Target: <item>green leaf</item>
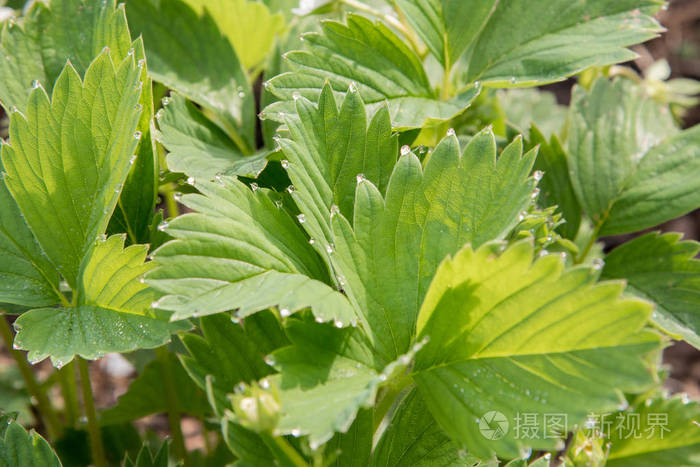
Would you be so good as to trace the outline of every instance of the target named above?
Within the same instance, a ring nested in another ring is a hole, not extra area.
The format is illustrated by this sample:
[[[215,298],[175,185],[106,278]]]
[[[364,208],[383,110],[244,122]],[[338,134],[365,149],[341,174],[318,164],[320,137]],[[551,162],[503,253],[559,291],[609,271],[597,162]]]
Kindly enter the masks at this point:
[[[151,243],[151,228],[155,215],[155,208],[158,201],[158,181],[159,173],[158,152],[155,141],[152,137],[153,103],[153,96],[152,83],[145,65],[145,52],[142,39],[138,37],[129,53],[134,53],[135,59],[144,64],[141,69],[140,79],[143,84],[139,104],[142,110],[137,131],[141,134],[136,152],[130,161],[132,167],[124,184],[117,207],[110,221],[107,232],[109,234],[127,232],[129,243]]]
[[[276,460],[263,440],[255,433],[231,421],[227,418],[222,419],[222,435],[225,442],[229,448],[240,460],[240,467],[254,466],[257,467],[272,467],[278,465]]]
[[[659,397],[635,406],[632,410],[618,413],[612,422],[610,432],[610,451],[605,466],[614,467],[649,467],[661,465],[690,466],[700,465],[700,428],[697,423],[700,418],[700,407],[697,402],[691,402],[680,397],[668,399]],[[636,419],[639,423],[633,432],[625,423],[636,423],[631,419]]]
[[[673,335],[678,335],[696,347],[700,349],[700,261],[693,258],[700,252],[700,244],[692,241],[680,241],[681,234],[670,233],[666,234],[651,233],[634,239],[615,249],[606,257],[602,277],[612,279],[624,279],[628,281],[630,292],[643,298],[656,302],[656,310],[652,315],[652,320],[663,329]]]
[[[263,154],[247,157],[242,154],[234,142],[218,127],[208,119],[191,103],[178,93],[172,93],[164,105],[162,112],[157,115],[159,132],[155,136],[169,152],[167,159],[168,168],[173,172],[182,172],[194,178],[214,179],[218,174],[242,175],[256,178],[268,163]]]
[[[226,35],[245,69],[250,69],[259,64],[265,59],[273,47],[276,36],[284,30],[284,17],[280,14],[272,14],[266,5],[255,1],[239,0],[185,0],[199,13],[205,10],[214,18],[220,30]]]
[[[481,81],[491,86],[534,85],[560,80],[591,66],[600,66],[631,60],[636,55],[623,47],[643,42],[654,37],[663,30],[651,16],[664,2],[657,0],[591,0],[583,2],[573,2],[569,0],[554,0],[549,2],[480,0],[467,4],[463,2],[408,0],[403,4],[442,6],[443,13],[428,23],[422,18],[413,22],[422,21],[418,30],[426,37],[426,31],[436,38],[443,29],[447,32],[441,36],[447,40],[442,49],[457,56],[466,49],[460,58],[460,68],[465,69],[464,78],[467,82]],[[427,43],[440,44],[432,39]]]
[[[478,459],[468,455],[463,451],[458,444],[448,438],[444,431],[438,426],[421,395],[416,389],[412,389],[401,401],[394,413],[386,429],[379,440],[373,452],[371,466],[375,467],[384,466],[407,467],[450,466],[461,466],[470,467],[478,464]]]
[[[146,440],[143,444],[137,455],[135,462],[131,460],[127,453],[124,463],[124,467],[168,467],[169,454],[168,456],[169,441],[165,441],[155,453],[151,452],[149,444]]]
[[[40,435],[33,430],[27,432],[22,426],[15,422],[8,420],[8,425],[0,439],[0,464],[9,467],[61,467],[61,462],[47,441]]]
[[[333,325],[310,322],[292,321],[287,328],[287,333],[293,345],[274,352],[267,361],[282,374],[269,377],[279,389],[283,412],[278,429],[281,434],[308,435],[311,447],[318,446],[330,440],[335,432],[347,432],[360,409],[371,407],[375,400],[377,389],[394,375],[406,370],[420,346],[418,345],[396,361],[387,365],[372,349],[364,334],[357,328],[336,329]]]
[[[700,168],[700,126],[678,133],[670,113],[667,108],[644,96],[643,89],[621,78],[611,83],[602,78],[595,82],[590,94],[581,88],[575,89],[570,116],[569,146],[571,177],[574,189],[581,204],[588,215],[599,227],[601,236],[631,232],[654,226],[684,214],[700,206],[700,181],[694,175]]]
[[[477,246],[494,239],[503,239],[518,222],[518,214],[530,204],[534,180],[528,177],[535,157],[534,151],[522,156],[522,144],[520,138],[506,148],[496,161],[496,141],[490,130],[484,130],[473,138],[462,153],[456,136],[448,136],[434,149],[423,171],[418,158],[411,153],[403,155],[395,166],[384,198],[370,181],[362,181],[358,186],[352,227],[342,215],[332,216],[336,254],[330,256],[350,299],[363,314],[363,325],[372,337],[373,345],[387,362],[407,351],[414,335],[418,310],[438,266],[445,256],[454,253],[469,242]]]
[[[287,160],[286,169],[295,189],[292,195],[305,217],[304,228],[314,240],[314,246],[321,255],[327,258],[327,245],[332,243],[330,213],[334,205],[348,218],[352,218],[356,183],[360,175],[385,190],[397,156],[398,148],[398,138],[392,134],[389,115],[385,107],[380,107],[368,122],[369,115],[356,89],[349,92],[338,110],[329,85],[325,85],[317,107],[305,98],[297,99],[296,106],[298,116],[291,116],[286,119],[291,138],[280,140],[279,144]]]
[[[163,362],[157,359],[152,361],[145,367],[143,372],[130,384],[127,392],[119,397],[118,404],[100,413],[100,423],[104,425],[118,424],[138,419],[156,413],[163,413],[168,411],[166,399],[163,395],[166,391],[163,367]],[[195,416],[201,416],[210,413],[210,407],[202,393],[193,382],[176,357],[173,353],[168,353],[169,357],[173,380],[176,386],[177,406],[181,412]]]
[[[183,366],[194,382],[203,390],[207,391],[207,377],[211,378],[214,400],[210,401],[217,416],[222,416],[224,408],[228,406],[227,394],[232,392],[237,384],[241,382],[251,383],[270,374],[271,370],[264,362],[260,351],[248,337],[245,330],[238,324],[234,324],[226,314],[219,314],[202,318],[200,322],[203,337],[193,334],[184,334],[181,338],[190,355],[184,355],[180,357]]]
[[[37,309],[26,312],[15,321],[16,330],[15,344],[19,349],[29,350],[29,360],[38,361],[50,356],[54,364],[59,367],[71,361],[75,354],[91,360],[110,352],[125,352],[139,348],[154,348],[169,341],[171,332],[183,329],[181,325],[174,325],[155,317],[149,308],[156,293],[140,280],[144,274],[153,267],[151,263],[144,263],[148,246],[136,245],[123,249],[124,235],[96,242],[90,256],[86,259],[82,269],[75,307]]]
[[[533,124],[530,129],[530,137],[528,141],[528,147],[539,147],[538,155],[533,167],[541,172],[541,179],[538,185],[541,191],[538,201],[539,206],[545,207],[557,205],[566,222],[558,229],[565,238],[574,239],[579,229],[582,214],[582,210],[574,192],[569,173],[568,160],[567,156],[557,136],[553,134],[548,142],[537,126]]]
[[[567,107],[557,104],[554,93],[533,89],[517,89],[499,90],[497,93],[499,105],[503,110],[507,121],[517,127],[524,135],[534,123],[537,126],[541,134],[549,140],[553,135],[559,135],[566,121],[567,115]]]
[[[79,75],[84,75],[94,58],[105,47],[109,47],[115,59],[121,61],[132,47],[123,7],[115,7],[115,0],[100,2],[89,0],[65,0],[58,2],[52,2],[50,8],[41,2],[34,2],[21,25],[6,23],[3,27],[0,42],[0,55],[7,58],[0,63],[0,101],[7,111],[14,106],[22,112],[26,112],[30,94],[35,81],[51,92],[68,59]]]
[[[285,315],[310,306],[320,320],[346,324],[356,321],[355,312],[344,296],[323,282],[328,278],[324,266],[294,219],[286,211],[275,205],[268,190],[248,187],[234,178],[220,177],[218,182],[202,182],[195,185],[201,193],[183,196],[180,201],[194,212],[180,216],[162,228],[176,239],[156,250],[155,256],[160,267],[149,275],[149,283],[169,295],[159,299],[158,308],[174,311],[173,319],[200,316],[237,309],[240,317],[277,305]]]
[[[416,358],[413,376],[434,417],[452,439],[469,447],[471,453],[484,459],[495,453],[501,458],[518,458],[524,443],[535,449],[553,449],[556,436],[566,436],[545,425],[531,441],[519,438],[515,429],[498,439],[490,439],[480,431],[481,417],[491,411],[501,412],[511,427],[520,413],[549,413],[566,414],[569,425],[582,422],[590,412],[600,413],[616,409],[622,402],[620,391],[636,391],[653,380],[644,360],[644,355],[660,346],[660,339],[656,333],[641,330],[650,315],[650,305],[637,300],[620,298],[624,285],[613,282],[597,284],[594,270],[580,267],[565,271],[559,255],[548,255],[533,262],[533,246],[524,241],[516,243],[499,256],[494,254],[495,245],[486,245],[474,252],[469,246],[442,263],[433,280],[418,317],[418,338],[431,339]]]
[[[59,275],[40,249],[19,210],[15,201],[7,190],[4,181],[0,180],[0,302],[29,306],[46,306],[58,303],[60,299],[59,285]],[[2,165],[0,160],[0,170]]]
[[[251,154],[255,144],[255,101],[245,72],[231,44],[218,28],[216,21],[207,10],[200,16],[188,5],[180,0],[164,0],[157,3],[151,0],[132,0],[127,3],[127,16],[133,36],[142,35],[149,64],[149,71],[154,79],[177,91],[203,107],[207,113],[235,142],[242,153]]]
[[[372,409],[361,409],[358,413],[354,421],[346,433],[338,433],[328,442],[324,445],[326,458],[334,458],[334,462],[328,465],[338,467],[364,467],[368,466],[372,448],[372,444],[374,429],[373,422],[374,418]]]
[[[5,182],[32,231],[48,257],[71,286],[75,287],[81,262],[91,248],[98,234],[104,232],[130,167],[130,159],[139,141],[134,137],[140,112],[137,107],[140,91],[139,72],[132,55],[115,67],[108,52],[102,52],[88,68],[83,82],[75,69],[68,63],[56,83],[51,100],[43,88],[33,89],[25,113],[15,112],[10,117],[10,143],[2,146],[2,160],[6,171]]]
[[[474,86],[448,101],[440,101],[432,88],[419,57],[397,36],[390,29],[380,22],[375,23],[359,15],[348,14],[347,25],[333,21],[322,22],[322,33],[310,33],[303,36],[310,50],[288,52],[285,57],[294,72],[284,73],[268,81],[268,90],[287,102],[275,103],[265,109],[263,116],[284,122],[284,114],[294,111],[293,98],[297,94],[317,102],[325,83],[329,81],[337,101],[342,101],[345,93],[355,85],[371,113],[386,102],[394,129],[416,128],[450,119],[462,113],[479,93],[479,86]]]

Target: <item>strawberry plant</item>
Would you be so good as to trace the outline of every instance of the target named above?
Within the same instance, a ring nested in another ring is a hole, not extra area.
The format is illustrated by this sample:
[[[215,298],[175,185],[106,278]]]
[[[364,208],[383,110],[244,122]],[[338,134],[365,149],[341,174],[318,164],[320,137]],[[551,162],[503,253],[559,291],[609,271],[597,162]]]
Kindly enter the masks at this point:
[[[3,465],[283,465],[287,466],[548,465],[700,465],[699,404],[665,392],[661,350],[675,339],[700,347],[700,244],[650,229],[700,207],[700,127],[681,129],[682,108],[692,104],[697,82],[645,78],[621,64],[636,57],[629,48],[663,32],[653,15],[665,5],[660,0],[454,0],[328,1],[254,0],[54,0],[21,6],[3,25],[0,41],[0,100],[8,121],[0,162],[0,308],[10,317],[0,328],[36,410],[36,431],[27,432],[8,412],[0,425],[0,457]],[[121,352],[140,372],[114,406],[96,408],[87,361]],[[135,419],[167,413],[171,442],[160,443],[133,428]],[[578,76],[568,109],[534,87]],[[186,449],[180,417],[200,420],[206,448]],[[641,233],[610,252],[602,248],[601,236]],[[38,380],[30,365],[48,358],[54,368],[45,380]],[[90,453],[79,448],[89,434]]]

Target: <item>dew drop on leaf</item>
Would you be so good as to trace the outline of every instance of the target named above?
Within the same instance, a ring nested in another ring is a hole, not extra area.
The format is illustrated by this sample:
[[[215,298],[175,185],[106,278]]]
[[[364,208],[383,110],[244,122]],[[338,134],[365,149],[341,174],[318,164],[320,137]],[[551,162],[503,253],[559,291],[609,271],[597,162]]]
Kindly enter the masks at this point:
[[[302,224],[305,223],[306,219],[304,214],[300,214],[296,216],[298,217],[297,218],[298,222]]]
[[[409,154],[411,150],[410,146],[406,145],[403,145],[400,150],[400,154],[403,156]]]

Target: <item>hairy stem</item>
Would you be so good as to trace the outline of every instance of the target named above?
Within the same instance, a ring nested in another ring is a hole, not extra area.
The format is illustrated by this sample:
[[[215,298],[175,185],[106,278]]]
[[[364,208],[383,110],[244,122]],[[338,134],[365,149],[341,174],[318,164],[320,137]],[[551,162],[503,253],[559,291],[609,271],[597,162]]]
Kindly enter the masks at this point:
[[[80,357],[76,357],[78,367],[80,376],[80,380],[83,397],[84,409],[87,420],[91,451],[92,455],[92,460],[95,467],[107,467],[108,465],[105,455],[104,447],[95,407],[87,361]]]
[[[3,312],[0,321],[0,332],[9,352],[15,361],[25,383],[25,385],[31,396],[35,398],[39,412],[50,438],[56,438],[62,432],[62,425],[46,393],[37,380],[33,371],[24,353],[13,348],[13,333]]]
[[[188,466],[189,462],[181,428],[180,412],[178,406],[177,395],[175,391],[176,387],[169,355],[167,348],[164,346],[156,349],[156,357],[161,364],[165,388],[165,393],[167,408],[167,413],[170,430],[173,441],[173,448],[175,453],[178,458],[182,459],[184,466]]]
[[[65,424],[71,427],[75,426],[79,416],[79,407],[77,389],[75,365],[75,362],[70,362],[58,371],[58,376],[64,403],[64,408]]]

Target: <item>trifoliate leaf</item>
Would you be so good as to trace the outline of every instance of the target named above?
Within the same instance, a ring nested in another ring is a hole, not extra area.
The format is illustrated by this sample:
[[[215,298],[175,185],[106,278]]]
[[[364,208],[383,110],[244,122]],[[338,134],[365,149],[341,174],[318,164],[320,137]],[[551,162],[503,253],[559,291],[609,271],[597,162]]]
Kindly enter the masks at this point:
[[[452,65],[461,59],[467,82],[482,81],[494,86],[511,86],[515,84],[536,84],[557,81],[591,66],[600,66],[631,60],[636,55],[623,47],[646,41],[661,32],[662,28],[651,16],[664,3],[656,0],[625,0],[610,2],[606,0],[533,2],[528,0],[459,2],[446,0],[400,0],[398,3],[409,21],[441,64]]]
[[[188,327],[160,320],[149,307],[156,293],[141,281],[142,276],[153,267],[151,263],[144,263],[148,246],[134,245],[123,250],[124,235],[97,242],[82,268],[75,307],[37,309],[26,312],[15,321],[16,330],[15,344],[19,349],[29,350],[29,360],[38,361],[50,356],[54,364],[59,367],[71,361],[75,354],[91,360],[110,352],[124,352],[141,348],[153,348],[168,342],[171,332]]]
[[[7,59],[0,61],[0,101],[6,110],[15,107],[22,112],[26,112],[29,96],[33,87],[41,85],[50,93],[68,59],[81,77],[86,72],[93,60],[104,47],[108,47],[116,61],[121,61],[132,47],[123,7],[115,7],[116,1],[67,0],[52,3],[49,8],[43,2],[35,2],[20,24],[8,23],[4,24],[0,44],[0,54]]]
[[[371,467],[387,466],[404,467],[427,467],[436,465],[456,467],[458,466],[471,467],[478,464],[478,460],[461,449],[458,443],[452,441],[438,425],[435,421],[420,393],[416,389],[412,389],[400,402],[374,450],[372,457]]]
[[[612,279],[626,279],[630,285],[628,289],[631,293],[656,302],[656,310],[652,315],[652,320],[670,334],[680,336],[695,347],[700,349],[700,261],[693,258],[700,252],[700,243],[689,241],[679,241],[682,235],[672,233],[661,235],[657,233],[651,233],[632,240],[615,249],[606,257],[602,277]]]
[[[700,405],[696,402],[690,402],[680,397],[668,399],[659,397],[640,404],[629,410],[609,416],[610,450],[605,466],[614,467],[650,467],[662,465],[687,466],[700,465],[700,427],[697,423],[700,419]]]
[[[150,362],[136,379],[130,383],[128,391],[119,397],[118,404],[100,413],[100,423],[104,425],[117,424],[127,422],[153,414],[168,411],[167,401],[164,395],[166,391],[166,378],[162,361],[157,359]],[[176,388],[177,406],[179,411],[195,416],[202,416],[210,413],[210,408],[204,396],[198,389],[173,353],[169,353],[168,358],[171,366],[172,376]]]
[[[218,28],[216,21],[206,9],[200,16],[188,5],[181,0],[164,0],[156,3],[152,0],[132,0],[127,3],[127,14],[131,31],[134,36],[142,35],[149,65],[149,71],[154,79],[179,92],[203,107],[208,114],[235,142],[242,154],[251,154],[255,145],[255,100],[246,75],[230,42]]]
[[[169,152],[167,159],[168,169],[173,172],[182,172],[195,178],[214,179],[217,174],[243,175],[255,178],[265,168],[267,161],[263,155],[244,156],[233,141],[217,126],[208,119],[191,103],[178,93],[173,92],[158,117],[159,132],[156,136]]]
[[[205,9],[214,18],[220,29],[230,41],[245,70],[260,64],[272,49],[276,36],[284,29],[284,17],[280,14],[272,14],[265,4],[248,0],[185,0],[200,13]]]
[[[688,212],[700,206],[700,180],[695,175],[700,169],[700,126],[679,133],[667,107],[659,105],[643,94],[643,89],[622,78],[612,82],[602,78],[595,82],[590,94],[581,88],[575,89],[570,116],[569,146],[571,178],[575,192],[586,213],[598,227],[602,236],[631,232],[654,226]]]
[[[325,82],[329,80],[337,101],[341,102],[352,83],[356,86],[370,111],[387,104],[394,128],[403,129],[415,128],[450,119],[462,113],[479,93],[479,86],[472,87],[449,101],[439,101],[419,58],[404,42],[382,23],[375,23],[359,15],[348,14],[347,25],[333,21],[322,22],[323,32],[304,35],[304,40],[310,51],[294,51],[286,54],[287,61],[294,71],[282,74],[268,81],[268,90],[286,102],[273,104],[264,110],[265,117],[284,122],[284,114],[294,112],[293,97],[298,94],[313,101],[318,101]]]
[[[363,314],[362,321],[378,353],[389,362],[408,350],[414,334],[418,310],[438,266],[446,255],[453,254],[467,243],[480,245],[489,240],[503,239],[518,222],[518,214],[530,204],[534,180],[528,177],[535,157],[534,151],[522,156],[522,144],[520,138],[508,146],[496,161],[496,145],[493,133],[487,129],[475,136],[462,153],[456,136],[448,136],[435,148],[424,169],[413,153],[404,154],[394,168],[385,198],[369,180],[359,182],[352,226],[341,214],[332,218],[336,252],[331,258],[345,290],[351,300]]]
[[[0,441],[0,464],[9,467],[61,467],[61,462],[47,441],[40,435],[33,430],[28,432],[20,425],[14,421],[8,420],[7,425]]]
[[[538,127],[532,124],[530,131],[530,137],[528,141],[528,146],[539,147],[538,154],[533,168],[539,171],[539,176],[541,180],[538,185],[540,189],[539,205],[545,207],[557,205],[565,220],[564,224],[557,229],[567,239],[574,239],[579,229],[582,214],[582,210],[574,192],[569,173],[568,162],[568,157],[556,135],[552,135],[548,142]]]
[[[310,306],[318,318],[324,321],[330,320],[346,325],[356,320],[354,310],[344,296],[323,282],[328,279],[325,267],[307,240],[297,220],[272,201],[267,190],[250,188],[234,178],[220,177],[218,182],[202,182],[195,185],[201,193],[183,196],[180,201],[193,211],[163,225],[163,229],[175,238],[155,252],[159,268],[149,275],[149,282],[168,295],[158,301],[158,308],[174,311],[173,320],[237,309],[240,317],[278,305],[282,314],[289,314]]]
[[[102,52],[88,68],[83,82],[74,67],[68,64],[57,80],[51,99],[43,88],[33,89],[25,113],[15,112],[10,117],[10,143],[2,145],[2,160],[6,171],[5,182],[36,238],[48,257],[71,286],[75,287],[81,262],[91,248],[98,234],[104,232],[130,167],[129,161],[138,143],[135,133],[140,111],[137,107],[140,92],[139,71],[132,56],[115,66],[107,52]]]
[[[544,413],[565,414],[570,427],[583,421],[590,412],[600,413],[616,409],[623,402],[620,391],[634,391],[653,381],[644,360],[645,354],[660,346],[658,334],[641,330],[652,311],[648,304],[634,299],[620,299],[624,284],[612,282],[595,285],[595,271],[581,267],[565,271],[559,255],[548,255],[533,262],[533,247],[525,241],[514,244],[497,257],[494,245],[486,245],[475,251],[467,247],[441,264],[423,303],[418,319],[418,337],[430,339],[416,358],[413,376],[435,419],[452,439],[469,447],[471,454],[487,459],[494,453],[503,458],[518,458],[522,447],[551,450],[558,436],[567,436],[550,425],[538,425],[538,433],[530,439],[519,438],[517,430],[508,431],[523,413],[536,413],[541,424]],[[501,430],[496,434],[490,424],[496,415]]]
[[[227,394],[233,392],[235,385],[241,382],[250,383],[266,376],[272,372],[269,366],[265,365],[260,351],[248,337],[242,327],[238,324],[234,324],[229,316],[224,313],[210,316],[203,317],[200,322],[203,338],[195,334],[184,334],[181,338],[190,355],[184,355],[180,357],[184,368],[196,384],[203,390],[207,391],[207,377],[211,378],[214,400],[210,401],[217,416],[221,416],[227,404]]]
[[[267,360],[282,374],[269,377],[280,391],[283,413],[278,429],[282,434],[308,435],[310,446],[318,446],[330,440],[335,432],[345,432],[349,429],[359,409],[373,406],[378,388],[397,373],[405,372],[420,344],[388,365],[374,352],[364,335],[358,328],[337,329],[332,325],[293,321],[286,330],[293,345],[274,352]]]
[[[59,275],[40,249],[19,210],[16,203],[5,186],[4,181],[0,181],[0,302],[29,306],[46,306],[58,303],[60,299],[59,282]],[[0,170],[2,165],[0,160]]]

